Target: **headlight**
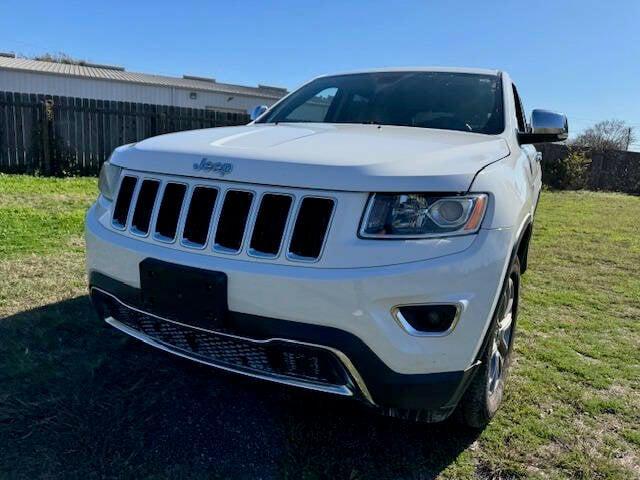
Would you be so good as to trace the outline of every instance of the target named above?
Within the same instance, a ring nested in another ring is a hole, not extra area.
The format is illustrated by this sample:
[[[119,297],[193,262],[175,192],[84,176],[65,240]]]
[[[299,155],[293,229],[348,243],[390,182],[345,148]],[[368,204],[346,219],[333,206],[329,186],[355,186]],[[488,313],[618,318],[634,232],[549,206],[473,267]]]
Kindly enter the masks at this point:
[[[360,236],[366,238],[423,238],[470,234],[478,231],[485,213],[487,204],[487,194],[470,194],[462,196],[439,196],[435,194],[414,193],[404,194],[394,194],[378,193],[370,197],[360,231]]]
[[[103,163],[100,172],[98,185],[100,193],[109,200],[113,200],[122,168],[112,164],[108,161]]]

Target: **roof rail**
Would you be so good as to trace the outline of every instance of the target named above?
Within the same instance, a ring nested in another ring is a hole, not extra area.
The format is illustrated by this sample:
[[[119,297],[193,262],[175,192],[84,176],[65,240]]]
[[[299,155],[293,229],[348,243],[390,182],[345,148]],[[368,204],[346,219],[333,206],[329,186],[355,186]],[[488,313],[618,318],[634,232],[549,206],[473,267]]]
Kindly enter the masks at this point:
[[[216,79],[214,78],[203,77],[190,75],[183,75],[183,79],[194,80],[199,81],[203,81],[211,83],[216,83]]]
[[[282,87],[270,86],[268,85],[258,84],[258,88],[260,89],[286,93],[287,91],[287,89]]]
[[[104,64],[91,63],[87,62],[83,62],[78,65],[88,67],[104,69],[110,70],[125,71],[124,67],[112,65]]]

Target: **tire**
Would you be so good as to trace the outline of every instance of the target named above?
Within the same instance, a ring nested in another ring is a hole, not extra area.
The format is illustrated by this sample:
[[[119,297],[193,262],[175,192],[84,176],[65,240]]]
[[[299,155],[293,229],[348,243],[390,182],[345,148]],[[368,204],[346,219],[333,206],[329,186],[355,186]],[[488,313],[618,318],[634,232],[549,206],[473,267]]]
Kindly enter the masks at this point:
[[[513,343],[517,318],[520,284],[520,264],[517,255],[512,262],[505,278],[500,297],[480,360],[481,364],[463,397],[459,405],[459,413],[463,424],[474,429],[480,429],[485,427],[497,411],[502,401],[504,393],[504,388],[513,354]]]

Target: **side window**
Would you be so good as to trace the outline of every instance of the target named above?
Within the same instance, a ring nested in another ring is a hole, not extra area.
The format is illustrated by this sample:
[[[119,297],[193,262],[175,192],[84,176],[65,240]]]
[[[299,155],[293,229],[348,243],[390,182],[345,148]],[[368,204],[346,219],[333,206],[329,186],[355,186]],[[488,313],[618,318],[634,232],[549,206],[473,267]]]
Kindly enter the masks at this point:
[[[337,93],[337,88],[331,87],[323,90],[296,108],[287,115],[285,120],[293,121],[320,122],[324,121],[328,111]]]
[[[518,130],[521,132],[527,132],[527,124],[525,116],[524,111],[520,97],[514,84],[512,83],[515,108],[516,113]]]

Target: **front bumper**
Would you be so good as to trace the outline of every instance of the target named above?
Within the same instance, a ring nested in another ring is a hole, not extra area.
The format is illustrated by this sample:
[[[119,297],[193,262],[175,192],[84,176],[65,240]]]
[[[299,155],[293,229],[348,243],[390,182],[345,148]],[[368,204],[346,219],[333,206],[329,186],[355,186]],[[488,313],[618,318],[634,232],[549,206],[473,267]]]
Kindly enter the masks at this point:
[[[118,286],[106,278],[96,275],[92,278],[91,299],[98,313],[107,323],[127,334],[164,351],[222,369],[294,386],[340,395],[361,397],[369,403],[374,403],[357,371],[345,355],[333,348],[305,343],[282,338],[253,338],[239,335],[227,329],[215,331],[201,329],[147,312],[132,305],[138,301],[136,292],[129,291],[122,285]],[[119,296],[127,298],[126,302],[96,285],[106,286],[118,292]]]
[[[470,247],[459,253],[424,261],[369,268],[311,268],[243,261],[175,250],[135,240],[109,230],[98,222],[91,209],[88,214],[86,227],[87,262],[91,286],[107,292],[126,304],[134,307],[139,304],[139,263],[147,257],[184,265],[225,272],[229,279],[228,302],[235,334],[251,339],[285,339],[328,348],[345,357],[341,360],[349,375],[351,392],[377,405],[402,408],[439,409],[455,406],[475,366],[475,361],[491,317],[511,250],[511,230],[482,230]],[[401,304],[449,302],[462,304],[462,311],[455,330],[443,337],[421,337],[410,335],[391,315],[392,308]],[[354,368],[351,373],[344,359]]]

